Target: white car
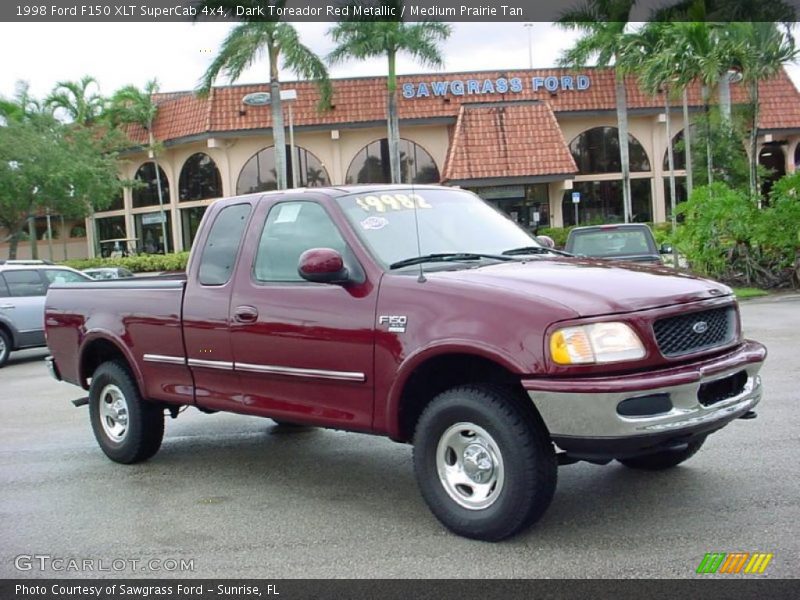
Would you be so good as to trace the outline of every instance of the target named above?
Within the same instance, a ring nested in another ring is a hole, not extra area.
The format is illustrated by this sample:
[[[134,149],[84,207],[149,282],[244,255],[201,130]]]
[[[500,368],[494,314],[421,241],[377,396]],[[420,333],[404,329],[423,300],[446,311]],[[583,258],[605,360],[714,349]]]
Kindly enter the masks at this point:
[[[72,268],[49,264],[44,261],[0,261],[0,368],[6,363],[11,351],[28,348],[45,346],[44,323],[44,307],[47,290],[52,282],[80,282],[91,281],[91,278]]]

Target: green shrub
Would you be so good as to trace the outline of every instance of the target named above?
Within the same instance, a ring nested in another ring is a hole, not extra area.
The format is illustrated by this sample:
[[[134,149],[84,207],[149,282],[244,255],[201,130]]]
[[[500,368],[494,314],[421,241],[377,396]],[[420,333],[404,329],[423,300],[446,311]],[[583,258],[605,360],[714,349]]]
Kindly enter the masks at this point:
[[[568,234],[572,227],[554,228],[546,227],[548,228],[539,228],[538,235],[545,235],[551,237],[554,241],[557,248],[564,248]]]
[[[785,285],[791,283],[800,243],[800,173],[785,177],[774,185],[768,204],[759,210],[756,202],[745,192],[733,189],[720,182],[697,188],[688,201],[678,206],[677,212],[685,217],[683,225],[679,228],[673,241],[686,257],[692,269],[702,274],[734,284],[767,288]]]
[[[667,243],[671,243],[671,234],[672,230],[671,223],[667,222],[668,223],[655,223],[650,225],[653,232],[657,247],[661,247],[662,244]],[[681,228],[679,224],[677,228]]]
[[[189,251],[171,254],[146,254],[116,258],[97,258],[77,259],[65,261],[64,264],[77,269],[82,269],[96,267],[108,267],[115,266],[124,267],[134,272],[147,272],[178,271],[185,270],[188,261]]]

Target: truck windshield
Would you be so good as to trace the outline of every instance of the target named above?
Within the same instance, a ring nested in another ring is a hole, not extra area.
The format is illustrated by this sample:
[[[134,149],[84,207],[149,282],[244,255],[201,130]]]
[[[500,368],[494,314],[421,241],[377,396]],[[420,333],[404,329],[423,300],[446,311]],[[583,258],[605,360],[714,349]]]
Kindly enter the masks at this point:
[[[509,219],[471,193],[462,190],[443,188],[439,189],[421,188],[413,191],[392,189],[352,194],[337,199],[349,222],[380,263],[387,267],[423,255],[502,255],[503,251],[521,247],[540,247],[536,241]],[[420,243],[417,247],[417,226],[415,222],[415,207],[417,215]]]

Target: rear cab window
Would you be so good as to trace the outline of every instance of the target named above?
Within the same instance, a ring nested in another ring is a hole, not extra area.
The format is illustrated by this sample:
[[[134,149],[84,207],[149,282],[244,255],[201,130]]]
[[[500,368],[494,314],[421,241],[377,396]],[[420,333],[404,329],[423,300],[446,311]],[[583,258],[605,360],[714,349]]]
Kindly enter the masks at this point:
[[[651,246],[646,232],[640,229],[610,229],[593,231],[575,232],[572,250],[573,254],[592,256],[622,256],[642,254],[654,254],[657,250]]]

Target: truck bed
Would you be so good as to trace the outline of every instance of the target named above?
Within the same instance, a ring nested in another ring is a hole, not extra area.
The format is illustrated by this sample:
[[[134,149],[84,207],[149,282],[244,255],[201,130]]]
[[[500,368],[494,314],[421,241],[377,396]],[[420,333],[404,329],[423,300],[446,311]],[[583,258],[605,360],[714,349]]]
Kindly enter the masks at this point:
[[[107,339],[110,334],[132,367],[145,397],[184,404],[193,402],[193,387],[191,374],[185,363],[165,364],[147,359],[159,356],[186,357],[181,323],[183,297],[186,285],[185,274],[68,284],[54,284],[49,287],[46,305],[47,341],[60,372],[61,379],[87,388],[91,371],[77,360],[87,346],[96,342],[95,354],[108,352],[107,342],[100,342],[100,331]]]

